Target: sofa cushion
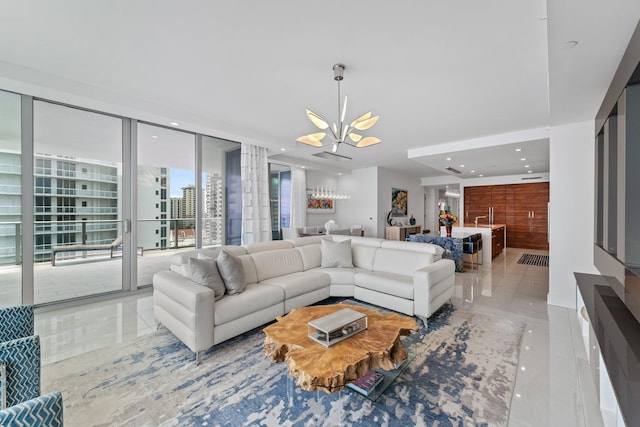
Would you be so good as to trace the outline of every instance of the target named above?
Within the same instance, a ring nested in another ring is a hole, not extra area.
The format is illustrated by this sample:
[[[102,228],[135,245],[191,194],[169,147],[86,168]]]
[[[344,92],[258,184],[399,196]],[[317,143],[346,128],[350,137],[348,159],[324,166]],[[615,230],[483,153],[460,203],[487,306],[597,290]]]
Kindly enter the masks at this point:
[[[226,290],[225,285],[219,273],[214,259],[205,257],[200,259],[190,257],[187,265],[189,273],[188,278],[196,283],[213,289],[215,301],[221,299],[224,295]]]
[[[383,272],[358,272],[355,276],[355,286],[407,299],[413,299],[413,277],[393,273]]]
[[[302,272],[304,268],[302,258],[299,251],[294,248],[289,249],[285,249],[262,252],[255,253],[251,255],[253,259],[257,273],[258,283],[268,279],[297,272]]]
[[[351,240],[349,239],[339,242],[335,242],[327,240],[321,240],[321,253],[322,257],[321,262],[321,267],[326,268],[338,267],[353,268],[351,245]]]
[[[377,247],[373,246],[356,244],[352,241],[352,259],[354,266],[365,269],[371,271],[373,270],[373,263],[375,256],[375,254],[378,249]]]
[[[425,253],[385,248],[378,248],[375,254],[372,271],[378,271],[392,273],[402,274],[411,276],[413,272],[434,262],[434,255],[430,253]]]
[[[231,295],[243,292],[246,285],[242,261],[225,248],[222,248],[216,262],[220,275],[224,282],[227,294]]]
[[[246,246],[247,253],[250,254],[267,251],[282,249],[289,249],[295,247],[290,241],[278,240],[273,241],[269,241],[254,243]]]
[[[277,286],[258,284],[248,284],[242,293],[228,296],[214,303],[214,325],[218,325],[226,323],[282,302],[284,299],[284,292],[282,288]]]
[[[280,286],[284,291],[284,298],[288,299],[317,290],[323,288],[328,288],[330,284],[330,276],[321,272],[307,271],[305,272],[299,272],[277,277],[274,277],[261,282],[260,284]]]
[[[321,272],[329,275],[330,279],[330,283],[333,285],[355,285],[355,274],[358,272],[365,272],[369,270],[366,270],[355,267],[350,269],[346,268],[317,268],[310,271],[317,272]]]
[[[311,269],[320,267],[322,258],[321,253],[320,244],[315,244],[311,245],[307,245],[298,247],[295,248],[300,254],[302,258],[304,271]]]
[[[248,255],[239,255],[238,257],[242,262],[245,279],[245,283],[248,284],[254,283],[258,283],[257,271],[253,260],[252,256],[247,254]]]

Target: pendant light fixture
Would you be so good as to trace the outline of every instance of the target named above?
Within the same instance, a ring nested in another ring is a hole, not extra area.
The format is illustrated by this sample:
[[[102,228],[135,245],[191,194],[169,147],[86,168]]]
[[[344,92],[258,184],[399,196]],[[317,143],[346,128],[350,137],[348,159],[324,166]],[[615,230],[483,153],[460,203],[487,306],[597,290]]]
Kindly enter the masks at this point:
[[[366,147],[380,143],[382,141],[375,137],[364,137],[358,132],[367,130],[375,124],[378,120],[379,116],[372,117],[372,113],[368,112],[352,121],[352,122],[346,126],[344,121],[346,113],[347,103],[347,96],[344,97],[344,103],[341,102],[340,84],[344,77],[345,64],[336,64],[333,66],[334,78],[338,85],[338,121],[331,124],[324,118],[308,109],[306,109],[307,116],[314,125],[325,132],[312,133],[298,138],[297,141],[315,147],[323,147],[323,138],[328,135],[332,140],[332,154],[337,152],[340,144],[345,143],[351,146],[359,148]]]

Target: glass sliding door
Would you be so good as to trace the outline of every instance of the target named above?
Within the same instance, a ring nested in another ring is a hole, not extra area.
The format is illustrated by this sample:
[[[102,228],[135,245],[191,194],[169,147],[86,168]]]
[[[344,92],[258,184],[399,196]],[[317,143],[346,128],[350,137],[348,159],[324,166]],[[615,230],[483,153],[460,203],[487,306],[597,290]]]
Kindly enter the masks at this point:
[[[0,91],[0,308],[21,304],[22,260],[21,235],[22,220],[21,155],[21,97],[17,94]]]
[[[228,188],[234,185],[234,180],[227,180],[227,157],[230,152],[239,150],[240,144],[235,142],[211,137],[203,136],[202,141],[201,159],[202,173],[202,192],[203,196],[202,205],[201,235],[203,247],[224,245],[228,241],[227,236],[233,241],[233,231],[227,229],[224,217]]]
[[[291,227],[291,170],[289,166],[285,166],[271,163],[269,164],[270,172],[270,204],[272,228],[272,240],[277,240],[281,239],[281,233],[282,227]]]
[[[122,290],[122,218],[122,119],[42,101],[34,101],[34,303],[42,304]]]
[[[196,204],[195,169],[195,134],[184,132],[138,122],[137,134],[137,245],[140,251],[144,250],[144,257],[138,257],[138,274],[137,283],[138,287],[151,285],[153,273],[162,269],[168,269],[174,251],[194,247],[196,243]]]

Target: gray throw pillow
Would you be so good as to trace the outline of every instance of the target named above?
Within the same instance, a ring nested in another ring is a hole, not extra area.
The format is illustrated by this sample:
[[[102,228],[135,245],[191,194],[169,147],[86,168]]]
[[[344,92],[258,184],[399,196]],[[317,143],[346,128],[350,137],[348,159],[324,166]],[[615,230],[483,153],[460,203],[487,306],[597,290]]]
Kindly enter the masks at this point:
[[[211,259],[205,259],[189,258],[188,265],[189,279],[201,285],[211,288],[214,292],[214,298],[216,301],[220,299],[224,296],[226,289],[223,281],[218,271],[215,260]]]
[[[245,287],[245,277],[242,262],[238,257],[232,254],[227,249],[222,248],[219,254],[216,262],[221,276],[224,282],[226,293],[231,295],[242,292]]]
[[[325,239],[321,239],[321,267],[325,268],[336,267],[347,267],[349,268],[353,267],[351,247],[351,241],[350,239],[339,242],[335,242]]]

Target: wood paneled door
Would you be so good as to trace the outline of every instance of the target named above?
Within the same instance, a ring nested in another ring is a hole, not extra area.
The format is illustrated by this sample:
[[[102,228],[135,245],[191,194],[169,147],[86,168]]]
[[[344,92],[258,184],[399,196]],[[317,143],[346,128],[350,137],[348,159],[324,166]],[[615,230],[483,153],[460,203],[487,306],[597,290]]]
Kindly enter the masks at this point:
[[[507,198],[509,208],[507,214],[507,246],[512,247],[548,250],[548,217],[549,185],[548,181],[539,183],[507,185]]]

